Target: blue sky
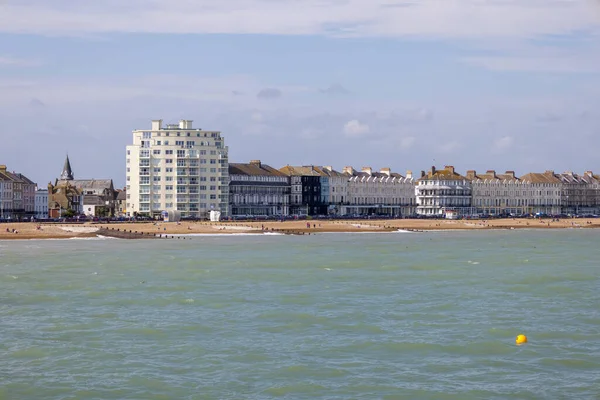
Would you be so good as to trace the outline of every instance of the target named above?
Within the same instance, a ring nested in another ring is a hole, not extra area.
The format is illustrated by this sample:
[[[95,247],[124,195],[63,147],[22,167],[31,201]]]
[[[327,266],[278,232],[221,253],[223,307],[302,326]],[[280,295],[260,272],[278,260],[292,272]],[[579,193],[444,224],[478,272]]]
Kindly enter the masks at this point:
[[[516,170],[518,174],[546,170],[600,171],[597,154],[600,142],[600,0],[303,0],[231,0],[221,3],[199,0],[146,0],[81,2],[73,0],[0,0],[0,117],[3,122],[0,145],[0,162],[31,177],[43,186],[59,174],[67,151],[78,178],[113,178],[117,186],[124,185],[125,147],[131,139],[131,130],[149,127],[151,119],[161,118],[167,122],[193,118],[195,126],[223,132],[232,162],[262,161],[278,168],[286,164],[389,167],[398,172],[427,170],[433,164],[452,164],[460,170]]]

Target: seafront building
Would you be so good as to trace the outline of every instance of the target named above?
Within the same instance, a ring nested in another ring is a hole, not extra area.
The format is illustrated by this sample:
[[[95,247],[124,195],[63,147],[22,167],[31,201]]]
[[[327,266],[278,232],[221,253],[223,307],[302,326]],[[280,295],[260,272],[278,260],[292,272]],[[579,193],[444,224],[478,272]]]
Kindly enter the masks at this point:
[[[522,176],[520,178],[524,185],[526,200],[525,214],[538,214],[557,215],[562,213],[564,207],[561,196],[562,188],[562,182],[553,171],[548,170],[543,173],[529,173]]]
[[[290,192],[290,214],[300,216],[308,216],[327,215],[328,204],[324,203],[324,196],[322,196],[322,178],[328,178],[329,175],[323,173],[320,167],[316,166],[292,166],[288,165],[278,170],[290,178],[291,191]]]
[[[8,171],[6,165],[0,165],[0,219],[23,220],[34,216],[35,204],[35,183],[21,173]]]
[[[575,174],[572,172],[566,172],[557,175],[562,182],[560,195],[563,213],[572,214],[598,214],[600,203],[600,178],[591,171],[587,171],[582,175]]]
[[[259,160],[253,160],[246,164],[240,163],[229,163],[229,196],[231,208],[230,213],[231,217],[260,216],[289,216],[290,198],[290,188],[289,177],[271,166],[264,164]]]
[[[417,207],[416,211],[418,215],[429,216],[438,216],[457,217],[475,214],[471,203],[472,197],[472,192],[471,181],[466,177],[457,173],[453,166],[447,166],[443,169],[437,170],[434,165],[428,173],[422,172],[420,178],[416,181],[415,191]]]
[[[117,190],[115,209],[115,212],[116,216],[122,217],[126,215],[126,189],[122,190]]]
[[[220,132],[192,128],[192,120],[182,120],[177,124],[168,124],[163,127],[162,120],[152,120],[151,128],[132,131],[133,143],[126,147],[126,212],[128,216],[141,216],[158,217],[170,211],[179,211],[182,217],[207,218],[211,211],[219,211],[222,217],[229,215],[229,175],[228,149]]]
[[[378,215],[392,217],[412,216],[416,210],[415,182],[412,176],[412,172],[408,171],[407,176],[392,172],[390,168],[382,168],[378,172],[369,167],[363,167],[360,172],[356,171],[351,167],[345,167],[343,171],[347,177],[347,200],[342,209],[342,215]]]
[[[49,218],[48,209],[48,189],[41,189],[36,187],[35,191],[34,210],[34,215],[36,219],[45,219]]]
[[[489,170],[484,173],[479,174],[474,170],[469,170],[466,175],[467,179],[471,181],[472,189],[472,205],[475,210],[475,215],[520,215],[528,213],[529,205],[527,194],[528,190],[528,183],[516,177],[514,171],[507,171],[503,174],[498,174],[493,170]]]
[[[115,192],[112,179],[75,179],[74,175],[68,155],[67,154],[60,177],[56,179],[54,184],[48,183],[48,213],[50,218],[58,218],[63,217],[67,214],[78,215],[85,215],[91,217],[96,217],[101,216],[106,217],[114,215],[115,201]]]

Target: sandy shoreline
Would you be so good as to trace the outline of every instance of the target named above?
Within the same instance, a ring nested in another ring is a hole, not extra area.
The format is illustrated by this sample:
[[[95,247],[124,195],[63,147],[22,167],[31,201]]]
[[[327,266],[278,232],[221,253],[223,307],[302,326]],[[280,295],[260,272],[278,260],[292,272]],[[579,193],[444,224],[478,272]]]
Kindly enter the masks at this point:
[[[525,229],[600,228],[600,219],[582,219],[562,219],[558,221],[527,219],[462,220],[433,220],[413,219],[391,220],[310,220],[298,221],[220,222],[216,223],[206,222],[157,223],[147,222],[99,224],[95,223],[77,224],[46,224],[26,223],[0,223],[0,240],[11,239],[49,239],[95,237],[99,229],[139,232],[147,235],[218,234],[276,232],[290,234],[301,234],[325,232],[389,232],[401,230],[421,231],[511,229]]]

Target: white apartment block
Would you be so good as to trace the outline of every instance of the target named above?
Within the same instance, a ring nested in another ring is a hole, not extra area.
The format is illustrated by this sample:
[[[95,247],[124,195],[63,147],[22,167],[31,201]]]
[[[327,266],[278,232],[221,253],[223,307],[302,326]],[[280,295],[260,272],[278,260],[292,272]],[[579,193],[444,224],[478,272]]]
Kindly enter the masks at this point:
[[[415,184],[410,170],[405,177],[396,173],[392,173],[390,168],[382,168],[379,172],[373,171],[371,167],[363,167],[361,172],[357,172],[351,167],[345,167],[343,172],[349,175],[347,193],[348,205],[344,206],[342,213],[352,215],[384,215],[397,217],[402,216],[409,216],[415,213],[416,209]]]
[[[417,214],[428,216],[443,216],[451,213],[456,216],[465,215],[472,215],[473,211],[471,205],[471,182],[465,177],[455,172],[454,166],[446,166],[444,169],[438,170],[434,167],[426,174],[422,171],[421,178],[417,180],[415,191],[417,206]]]
[[[206,218],[211,211],[220,211],[222,216],[228,216],[229,192],[228,188],[229,176],[228,149],[220,132],[192,128],[192,120],[182,120],[177,124],[169,124],[163,127],[162,120],[152,120],[151,129],[133,130],[133,144],[126,146],[126,211],[128,216],[139,215],[157,217],[164,211],[176,210],[181,212],[182,217]]]

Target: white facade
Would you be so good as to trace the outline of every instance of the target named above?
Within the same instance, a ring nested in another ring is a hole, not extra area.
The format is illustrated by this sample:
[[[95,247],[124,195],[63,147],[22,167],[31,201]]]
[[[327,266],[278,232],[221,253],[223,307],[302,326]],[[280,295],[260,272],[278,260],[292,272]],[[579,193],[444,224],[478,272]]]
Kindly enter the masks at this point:
[[[399,217],[412,215],[415,211],[416,204],[415,191],[415,183],[410,172],[407,177],[394,173],[388,168],[383,168],[379,172],[375,172],[369,167],[362,168],[362,172],[356,172],[350,167],[345,167],[344,172],[352,175],[348,180],[347,196],[348,202],[343,208],[343,214],[354,215],[382,215]]]
[[[13,218],[13,187],[13,181],[7,177],[0,174],[0,219],[6,219]],[[6,166],[0,166],[0,171],[6,171]]]
[[[417,214],[427,216],[444,216],[448,210],[452,211],[452,215],[470,215],[474,213],[471,207],[471,182],[465,177],[455,172],[453,166],[447,166],[441,170],[436,170],[434,166],[428,174],[423,173],[416,186],[415,191],[417,206]]]
[[[49,217],[48,212],[48,189],[37,189],[36,187],[35,195],[34,212],[35,218],[40,219],[46,219]]]
[[[336,171],[330,166],[323,166],[322,171],[328,176],[329,194],[329,204],[332,206],[338,205],[348,201],[348,181],[350,177],[350,174],[341,173]]]
[[[471,180],[472,184],[472,204],[477,214],[484,215],[520,215],[527,214],[529,205],[527,194],[529,189],[528,184],[516,177],[513,171],[508,171],[504,174],[497,174],[492,169],[483,174],[477,174],[476,171],[467,171],[467,178]]]
[[[561,194],[562,190],[562,181],[555,175],[553,171],[547,171],[543,173],[528,173],[520,178],[523,183],[523,191],[527,201],[526,209],[528,214],[535,214],[540,213],[552,215],[561,214],[562,200]]]
[[[192,120],[181,120],[179,124],[173,124],[162,127],[162,120],[153,120],[151,130],[133,130],[133,144],[126,147],[127,154],[126,163],[127,172],[126,177],[127,192],[126,209],[128,217],[136,214],[157,217],[161,215],[161,211],[179,210],[183,217],[201,217],[208,218],[210,211],[220,211],[222,216],[228,216],[228,181],[228,149],[220,132],[192,128]]]

